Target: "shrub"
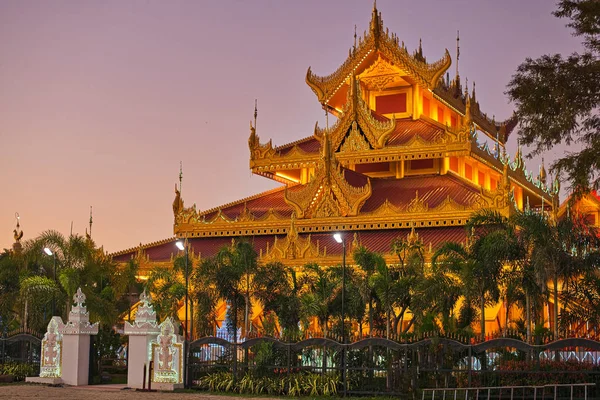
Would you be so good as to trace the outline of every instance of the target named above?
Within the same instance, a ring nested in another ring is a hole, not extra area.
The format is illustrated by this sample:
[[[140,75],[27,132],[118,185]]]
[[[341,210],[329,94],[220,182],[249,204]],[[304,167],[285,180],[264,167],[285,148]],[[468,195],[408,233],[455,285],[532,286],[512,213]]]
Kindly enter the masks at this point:
[[[291,396],[321,396],[336,395],[340,380],[338,375],[307,373],[298,372],[292,373],[288,376],[272,377],[263,376],[259,377],[247,374],[237,381],[235,385],[233,383],[233,375],[229,372],[219,372],[204,376],[199,381],[199,387],[202,389],[219,392],[235,392],[243,394],[254,394],[283,395],[287,394]]]
[[[0,364],[0,375],[13,375],[16,381],[21,381],[25,380],[25,377],[32,376],[36,375],[36,369],[33,365],[29,364],[21,363],[8,363],[4,364]]]

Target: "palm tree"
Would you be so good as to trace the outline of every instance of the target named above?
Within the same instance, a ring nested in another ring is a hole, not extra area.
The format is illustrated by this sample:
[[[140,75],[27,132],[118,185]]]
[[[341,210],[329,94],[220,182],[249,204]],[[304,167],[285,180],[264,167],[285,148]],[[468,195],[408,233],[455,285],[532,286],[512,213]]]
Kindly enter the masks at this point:
[[[306,282],[308,290],[301,297],[302,311],[305,316],[315,316],[318,320],[324,337],[327,337],[327,328],[329,320],[333,312],[333,302],[336,296],[336,288],[340,287],[338,279],[329,271],[323,268],[314,263],[303,266],[302,270],[306,277]]]
[[[376,271],[371,277],[371,283],[377,296],[377,300],[380,304],[381,308],[386,312],[386,338],[390,338],[390,332],[392,316],[393,314],[395,317],[394,308],[398,305],[398,301],[407,289],[399,279],[399,273],[389,266],[384,262],[378,261],[376,265]]]
[[[355,264],[362,270],[362,275],[357,283],[360,295],[368,307],[368,324],[369,336],[372,336],[373,328],[373,301],[375,297],[374,289],[371,281],[371,277],[376,269],[377,264],[382,258],[377,256],[377,254],[368,250],[363,246],[359,246],[354,252],[353,256]],[[360,332],[362,335],[362,328]]]
[[[547,293],[552,292],[554,317],[553,322],[553,336],[558,339],[559,329],[559,282],[561,282],[564,290],[574,283],[577,279],[591,267],[590,260],[586,255],[593,248],[597,238],[593,232],[585,224],[580,216],[571,213],[558,221],[544,213],[538,213],[527,211],[520,214],[518,221],[523,239],[529,243],[529,260],[533,274],[539,284]]]
[[[253,287],[254,295],[260,302],[263,306],[263,311],[265,315],[270,312],[274,312],[282,329],[283,337],[294,339],[299,338],[299,325],[301,318],[301,295],[304,284],[304,279],[299,279],[294,269],[287,267],[280,262],[274,262],[258,268],[253,278]]]
[[[471,237],[468,243],[464,244],[449,242],[444,243],[436,252],[432,258],[432,263],[435,264],[442,262],[446,264],[453,270],[460,271],[460,275],[463,282],[463,293],[466,299],[479,298],[481,338],[485,340],[485,310],[486,304],[497,302],[499,296],[498,279],[502,265],[500,260],[495,260],[490,257],[489,248],[493,246],[487,236],[483,236],[478,238]]]
[[[249,312],[251,293],[251,277],[257,265],[256,261],[257,255],[250,243],[246,241],[239,241],[234,243],[230,246],[224,247],[213,257],[203,260],[199,268],[198,275],[201,279],[210,284],[219,298],[224,300],[230,304],[230,310],[232,317],[231,335],[237,336],[238,316],[239,307],[243,302],[246,308],[245,313],[245,325],[249,326]]]
[[[185,284],[184,280],[180,274],[173,273],[173,269],[166,267],[156,267],[151,270],[148,277],[145,288],[147,292],[152,293],[152,300],[153,306],[159,320],[162,320],[167,317],[172,316],[179,321],[178,312],[181,300],[185,295]]]

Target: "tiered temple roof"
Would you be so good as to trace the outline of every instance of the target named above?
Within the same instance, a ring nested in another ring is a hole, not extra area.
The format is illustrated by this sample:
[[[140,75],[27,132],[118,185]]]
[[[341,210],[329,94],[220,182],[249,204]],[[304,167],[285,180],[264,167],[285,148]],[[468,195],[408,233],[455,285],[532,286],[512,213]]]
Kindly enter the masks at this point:
[[[395,238],[418,237],[430,255],[443,241],[463,241],[466,237],[464,225],[474,210],[492,208],[506,215],[527,205],[552,207],[557,204],[558,184],[548,184],[544,169],[536,176],[526,171],[520,149],[513,159],[506,154],[504,143],[516,123],[514,117],[499,124],[481,112],[474,86],[471,94],[463,89],[458,75],[451,81],[446,73],[452,61],[448,51],[436,62],[428,63],[421,48],[411,54],[397,36],[384,29],[381,13],[374,6],[369,28],[355,43],[342,65],[330,75],[321,78],[308,69],[306,80],[322,107],[336,121],[330,126],[315,126],[312,135],[288,144],[274,146],[271,140],[262,144],[256,128],[256,109],[249,136],[250,168],[253,173],[284,183],[279,188],[204,211],[185,206],[178,187],[173,205],[175,237],[113,254],[114,259],[122,262],[134,257],[146,265],[167,265],[175,254],[174,240],[187,238],[192,253],[196,258],[212,256],[219,248],[243,237],[253,242],[263,261],[278,259],[292,265],[314,262],[330,265],[341,261],[341,246],[333,241],[331,233],[343,231],[354,246],[363,245],[371,250],[384,253],[390,262],[395,261],[389,250]]]

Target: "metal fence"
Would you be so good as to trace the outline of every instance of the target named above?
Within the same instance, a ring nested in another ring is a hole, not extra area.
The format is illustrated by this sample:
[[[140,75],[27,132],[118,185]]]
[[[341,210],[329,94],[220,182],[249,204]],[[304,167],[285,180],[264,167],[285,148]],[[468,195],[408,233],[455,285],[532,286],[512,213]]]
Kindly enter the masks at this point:
[[[410,343],[405,343],[379,338],[369,338],[346,344],[325,338],[313,338],[294,343],[288,343],[269,337],[255,338],[237,343],[214,337],[204,337],[189,344],[188,383],[191,387],[197,386],[202,377],[217,372],[231,373],[235,382],[247,375],[258,377],[283,378],[294,374],[306,372],[334,377],[338,383],[338,393],[350,395],[413,395],[423,393],[423,389],[442,388],[542,386],[546,384],[600,383],[600,342],[584,339],[565,339],[541,345],[532,345],[516,339],[503,338],[491,340],[477,344],[468,344],[448,338],[432,337]],[[594,384],[586,387],[589,398],[600,398],[600,393]]]
[[[0,364],[26,364],[33,367],[33,373],[39,373],[41,350],[41,334],[30,330],[16,330],[0,336]]]

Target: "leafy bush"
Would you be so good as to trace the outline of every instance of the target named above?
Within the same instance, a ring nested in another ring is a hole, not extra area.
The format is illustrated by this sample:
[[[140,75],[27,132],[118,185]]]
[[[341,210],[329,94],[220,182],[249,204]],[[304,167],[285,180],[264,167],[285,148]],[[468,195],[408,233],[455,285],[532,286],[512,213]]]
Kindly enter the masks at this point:
[[[25,377],[32,376],[36,375],[36,369],[33,365],[29,364],[21,363],[8,363],[4,364],[0,364],[0,375],[13,375],[16,381],[21,381],[25,380]]]
[[[229,372],[219,372],[211,374],[205,376],[199,380],[199,387],[207,390],[219,392],[234,392],[244,394],[260,394],[277,395],[304,396],[321,396],[336,395],[340,380],[338,375],[324,375],[312,373],[293,373],[288,376],[274,377],[257,377],[247,374],[237,381],[235,385],[233,383],[233,375]]]

